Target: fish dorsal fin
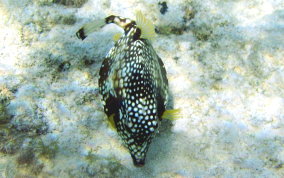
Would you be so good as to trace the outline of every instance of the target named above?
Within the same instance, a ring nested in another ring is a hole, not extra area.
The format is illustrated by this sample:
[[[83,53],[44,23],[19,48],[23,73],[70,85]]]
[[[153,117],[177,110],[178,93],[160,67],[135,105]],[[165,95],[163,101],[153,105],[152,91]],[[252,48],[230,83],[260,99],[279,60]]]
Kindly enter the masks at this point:
[[[182,117],[181,110],[179,109],[174,109],[170,110],[165,110],[162,116],[162,119],[175,120]]]
[[[143,15],[141,11],[137,11],[136,14],[136,21],[137,27],[141,30],[141,34],[140,38],[142,38],[146,39],[151,40],[155,37],[156,33],[155,32],[155,28],[153,24],[150,20],[146,19],[144,15]]]

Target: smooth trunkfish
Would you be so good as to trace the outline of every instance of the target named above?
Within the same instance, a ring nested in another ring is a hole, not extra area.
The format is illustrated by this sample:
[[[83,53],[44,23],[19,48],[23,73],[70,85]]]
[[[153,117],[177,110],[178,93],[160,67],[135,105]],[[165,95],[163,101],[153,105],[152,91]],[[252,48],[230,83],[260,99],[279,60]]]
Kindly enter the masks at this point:
[[[177,110],[165,110],[168,100],[168,81],[164,64],[153,48],[150,41],[155,35],[154,25],[148,20],[147,20],[139,10],[136,14],[136,22],[130,19],[112,15],[100,20],[96,20],[85,25],[76,33],[78,38],[85,39],[91,33],[107,24],[113,23],[124,29],[124,35],[114,35],[115,45],[110,50],[104,59],[99,74],[99,90],[103,100],[104,110],[108,118],[108,122],[116,129],[124,144],[130,152],[134,165],[139,167],[144,165],[146,156],[149,146],[159,127],[162,118],[172,118],[176,117]]]

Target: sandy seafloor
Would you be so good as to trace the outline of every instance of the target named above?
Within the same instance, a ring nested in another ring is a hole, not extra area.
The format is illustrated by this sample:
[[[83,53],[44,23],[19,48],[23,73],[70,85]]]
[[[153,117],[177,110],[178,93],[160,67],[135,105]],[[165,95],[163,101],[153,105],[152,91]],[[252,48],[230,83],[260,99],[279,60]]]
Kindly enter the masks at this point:
[[[124,1],[110,0],[0,0],[0,136],[0,177],[189,177],[201,178],[206,177],[284,177],[284,0],[183,0],[179,1],[165,0],[168,7],[166,14],[160,14],[161,7],[156,0],[128,0]],[[129,152],[122,146],[117,133],[108,126],[101,102],[101,97],[98,92],[98,74],[103,58],[114,44],[112,36],[122,30],[114,25],[109,25],[95,32],[83,41],[76,38],[75,33],[84,23],[113,14],[134,19],[136,10],[140,10],[155,24],[158,34],[152,42],[154,48],[164,62],[167,72],[174,108],[181,108],[182,118],[172,121],[163,121],[159,133],[153,141],[148,152],[145,166],[141,168],[134,167]]]

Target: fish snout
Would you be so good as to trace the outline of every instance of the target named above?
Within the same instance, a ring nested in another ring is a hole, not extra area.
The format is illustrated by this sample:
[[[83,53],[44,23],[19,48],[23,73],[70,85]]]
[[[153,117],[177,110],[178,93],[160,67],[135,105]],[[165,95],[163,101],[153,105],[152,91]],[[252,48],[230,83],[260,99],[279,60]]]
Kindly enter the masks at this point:
[[[134,157],[136,156],[131,155],[133,162],[133,164],[137,167],[143,167],[145,164],[145,158],[141,159],[137,158]]]

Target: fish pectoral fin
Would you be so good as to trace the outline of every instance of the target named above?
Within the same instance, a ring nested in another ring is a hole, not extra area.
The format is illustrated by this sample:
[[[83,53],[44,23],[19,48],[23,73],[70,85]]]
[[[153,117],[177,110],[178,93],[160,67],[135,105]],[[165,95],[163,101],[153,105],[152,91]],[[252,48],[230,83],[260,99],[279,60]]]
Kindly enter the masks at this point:
[[[113,36],[113,41],[115,42],[119,40],[122,35],[121,33],[115,33]]]
[[[170,110],[165,110],[162,116],[162,119],[174,120],[178,120],[177,119],[182,117],[181,110],[182,109],[174,109]]]
[[[103,19],[98,19],[93,21],[92,21],[88,23],[87,23],[80,28],[76,33],[76,36],[80,39],[84,40],[87,36],[98,29],[103,27],[105,24],[105,20]]]
[[[114,121],[114,118],[115,114],[111,114],[107,119],[108,124],[110,125],[111,129],[115,130],[116,129]]]

